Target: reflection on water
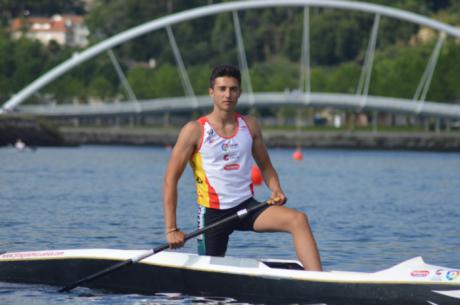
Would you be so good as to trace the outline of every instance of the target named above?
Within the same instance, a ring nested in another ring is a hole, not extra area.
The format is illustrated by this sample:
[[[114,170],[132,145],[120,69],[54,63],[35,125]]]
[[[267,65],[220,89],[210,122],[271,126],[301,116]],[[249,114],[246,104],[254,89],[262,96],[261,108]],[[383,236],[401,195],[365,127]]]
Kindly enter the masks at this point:
[[[228,304],[237,305],[250,305],[250,303],[240,302],[232,298],[218,297],[209,297],[191,296],[178,293],[158,293],[153,295],[123,294],[125,295],[113,294],[102,291],[79,287],[75,289],[70,293],[57,293],[58,288],[44,285],[29,285],[0,282],[0,300],[1,304],[20,305],[26,304],[23,300],[30,300],[30,304],[39,305],[46,304],[55,305],[60,304],[64,305],[71,304],[91,305],[104,304],[121,304],[144,305],[162,305],[166,304],[173,305],[179,304],[210,305]]]

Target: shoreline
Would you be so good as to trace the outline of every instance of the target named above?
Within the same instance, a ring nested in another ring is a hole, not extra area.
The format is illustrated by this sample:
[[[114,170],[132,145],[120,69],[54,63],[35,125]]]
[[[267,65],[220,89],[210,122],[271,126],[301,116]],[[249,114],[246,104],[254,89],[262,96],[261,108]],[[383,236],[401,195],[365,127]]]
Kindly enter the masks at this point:
[[[22,143],[21,145],[32,148],[40,146],[75,146],[77,143],[67,141],[60,132],[57,127],[43,120],[38,120],[34,118],[16,117],[0,117],[0,146],[14,146],[19,144],[17,143]]]
[[[305,148],[374,150],[408,150],[454,152],[460,152],[460,131],[439,132],[431,131],[424,132],[416,131],[377,131],[379,132],[356,130],[352,131],[342,130],[324,130],[320,131],[308,130],[283,130],[264,127],[263,134],[267,146],[271,148],[281,147],[288,148],[300,147]],[[44,122],[30,118],[9,118],[0,120],[0,146],[14,145],[15,141],[22,140],[30,147],[47,146],[75,146],[89,144],[102,145],[174,146],[180,129],[176,127],[167,128],[163,127],[62,127],[54,126]]]
[[[433,132],[388,132],[354,131],[287,131],[264,129],[264,137],[267,147],[279,147],[294,148],[299,146],[305,148],[357,149],[394,150],[410,150],[433,151],[460,152],[460,132],[439,133]],[[114,127],[110,128],[74,127],[64,127],[59,130],[66,142],[79,144],[130,145],[163,146],[174,145],[180,129],[150,128],[120,128]]]

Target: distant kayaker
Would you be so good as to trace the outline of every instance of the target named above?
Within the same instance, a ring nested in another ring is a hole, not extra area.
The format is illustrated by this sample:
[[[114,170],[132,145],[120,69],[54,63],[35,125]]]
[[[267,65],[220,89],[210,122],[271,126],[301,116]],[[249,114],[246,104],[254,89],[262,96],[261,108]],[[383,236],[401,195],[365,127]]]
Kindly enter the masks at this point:
[[[273,167],[263,140],[260,126],[254,117],[241,115],[236,112],[236,106],[241,93],[241,74],[238,68],[228,65],[219,65],[212,70],[208,92],[213,102],[213,109],[211,113],[187,124],[181,130],[176,143],[172,150],[170,159],[164,178],[163,197],[166,238],[171,248],[183,247],[185,234],[180,230],[176,221],[176,214],[178,194],[177,189],[178,182],[188,162],[190,162],[196,183],[198,210],[198,226],[203,227],[226,217],[240,210],[259,203],[253,198],[254,193],[251,178],[252,159],[254,159],[260,169],[266,184],[271,191],[271,200],[273,204],[257,211],[242,219],[203,234],[198,240],[198,251],[200,255],[225,256],[230,235],[234,230],[262,232],[289,232],[292,236],[298,258],[306,270],[322,270],[320,258],[316,243],[305,214],[284,206],[287,199],[281,187],[277,173]]]
[[[26,144],[19,138],[18,138],[15,143],[15,147],[18,151],[22,151],[26,149]]]

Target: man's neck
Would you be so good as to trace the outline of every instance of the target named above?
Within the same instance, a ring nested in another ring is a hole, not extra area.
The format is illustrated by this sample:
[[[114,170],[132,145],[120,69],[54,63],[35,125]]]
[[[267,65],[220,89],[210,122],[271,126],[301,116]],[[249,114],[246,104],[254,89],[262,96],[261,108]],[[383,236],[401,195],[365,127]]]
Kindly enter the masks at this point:
[[[236,122],[236,112],[223,112],[214,110],[207,116],[210,124],[216,131],[216,132],[222,136],[226,136],[227,137],[233,134],[237,125]]]
[[[207,116],[214,124],[218,124],[223,126],[229,124],[234,124],[236,116],[236,112],[234,111],[229,112],[225,111],[220,111],[215,109]]]

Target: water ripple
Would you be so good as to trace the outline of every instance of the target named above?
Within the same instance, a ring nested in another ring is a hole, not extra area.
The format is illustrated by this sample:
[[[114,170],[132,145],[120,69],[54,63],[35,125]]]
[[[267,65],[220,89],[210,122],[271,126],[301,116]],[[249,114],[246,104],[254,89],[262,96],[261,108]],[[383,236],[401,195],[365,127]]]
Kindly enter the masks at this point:
[[[460,155],[436,153],[321,150],[304,150],[304,161],[298,162],[291,160],[291,150],[277,149],[271,151],[272,162],[276,167],[289,200],[287,205],[305,212],[308,216],[326,268],[332,270],[376,271],[421,254],[428,263],[460,268],[460,256],[454,255],[460,246],[458,223],[460,212],[458,207],[460,172]],[[0,172],[0,249],[12,251],[77,248],[149,249],[165,242],[161,190],[164,170],[170,153],[162,148],[85,146],[78,148],[43,148],[32,154],[16,154],[0,149],[0,160],[2,168]],[[0,283],[0,304],[11,304],[167,304],[238,304],[236,300],[208,298],[204,299],[183,295],[160,294],[153,296],[127,295],[113,295],[84,289],[72,294],[57,294],[55,287],[22,285]],[[233,256],[275,258],[296,259],[291,237],[283,233],[255,234],[237,232],[231,236],[228,253]],[[179,185],[178,223],[186,233],[196,228],[195,192],[191,170],[187,168]],[[256,194],[259,199],[267,198],[271,194],[265,187],[257,187]],[[195,252],[197,243],[193,239],[181,251]]]

